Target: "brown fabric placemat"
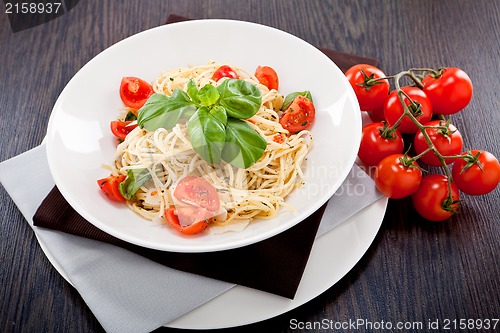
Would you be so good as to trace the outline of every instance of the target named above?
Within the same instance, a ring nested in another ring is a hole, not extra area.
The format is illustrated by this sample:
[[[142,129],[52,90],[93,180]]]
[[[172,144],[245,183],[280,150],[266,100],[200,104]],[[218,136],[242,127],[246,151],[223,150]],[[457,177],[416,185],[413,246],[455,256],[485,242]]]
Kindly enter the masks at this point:
[[[310,253],[320,221],[324,211],[326,204],[305,220],[284,232],[266,240],[244,247],[223,251],[203,253],[176,253],[149,249],[123,241],[102,231],[79,215],[66,201],[58,189],[54,187],[44,200],[33,217],[34,225],[60,231],[87,238],[101,241],[121,247],[161,264],[177,269],[269,292],[289,298],[293,298],[297,289]]]
[[[66,201],[58,189],[54,187],[44,200],[33,217],[34,225],[104,242],[118,246],[143,256],[158,263],[177,269],[261,290],[289,298],[293,298],[301,280],[326,204],[305,220],[293,227],[269,239],[243,247],[224,251],[204,253],[176,253],[149,249],[123,241],[102,231],[79,215]],[[320,49],[327,55],[344,71],[355,64],[366,63],[378,66],[377,60],[325,49]],[[177,15],[169,15],[167,23],[180,22],[188,19]]]

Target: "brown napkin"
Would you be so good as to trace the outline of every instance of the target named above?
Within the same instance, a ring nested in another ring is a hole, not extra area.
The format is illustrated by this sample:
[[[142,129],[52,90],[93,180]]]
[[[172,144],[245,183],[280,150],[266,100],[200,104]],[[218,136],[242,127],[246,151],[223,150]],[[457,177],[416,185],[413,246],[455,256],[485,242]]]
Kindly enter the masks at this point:
[[[109,243],[124,248],[161,264],[177,269],[265,291],[289,298],[294,297],[306,265],[326,204],[305,220],[284,232],[266,240],[245,247],[224,251],[204,253],[176,253],[149,249],[123,241],[100,230],[80,216],[66,201],[55,186],[44,200],[33,217],[34,225],[38,227],[43,227]],[[359,63],[366,63],[378,66],[377,60],[324,49],[320,49],[327,55],[344,71],[353,65]],[[169,15],[167,23],[182,21],[188,19],[177,15]]]

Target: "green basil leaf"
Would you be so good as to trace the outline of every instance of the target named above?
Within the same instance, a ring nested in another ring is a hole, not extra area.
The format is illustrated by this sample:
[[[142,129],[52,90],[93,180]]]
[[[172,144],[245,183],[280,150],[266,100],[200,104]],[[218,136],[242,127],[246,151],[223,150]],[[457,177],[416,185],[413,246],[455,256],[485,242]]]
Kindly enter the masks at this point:
[[[170,129],[175,126],[181,117],[189,117],[196,111],[196,105],[190,98],[188,94],[178,89],[175,89],[171,97],[166,96],[162,94],[154,94],[150,97],[142,108],[138,112],[138,123],[141,128],[144,128],[149,131],[154,131],[159,128]]]
[[[188,133],[193,149],[206,161],[213,164],[220,163],[222,151],[226,137],[226,131],[225,127],[227,120],[226,110],[222,107],[216,106],[210,110],[206,107],[200,107],[190,119],[187,124],[188,128]]]
[[[239,119],[246,119],[252,117],[259,109],[262,102],[262,98],[260,90],[255,86],[248,82],[243,80],[227,79],[216,88],[220,94],[219,105],[223,106],[226,109],[228,116]]]
[[[304,91],[302,92],[295,92],[291,93],[286,96],[282,106],[281,109],[281,111],[285,111],[288,107],[298,95],[303,96],[307,98],[312,102],[312,96],[310,92],[311,91]]]
[[[247,168],[254,164],[263,154],[267,145],[266,140],[255,131],[252,127],[242,120],[232,118],[228,118],[226,129],[226,143],[222,152],[222,159],[227,162],[239,168]]]
[[[123,197],[128,200],[132,198],[140,187],[151,178],[151,174],[149,173],[148,169],[142,168],[144,169],[129,169],[127,172],[127,176],[125,180],[119,184],[119,190]]]
[[[199,90],[198,97],[200,101],[200,103],[204,105],[205,106],[210,106],[216,103],[220,96],[220,95],[216,88],[210,84],[207,84]]]
[[[227,113],[224,107],[220,106],[214,106],[210,111],[210,115],[212,116],[225,126],[226,126],[228,118],[227,115]]]
[[[194,80],[191,78],[188,83],[187,86],[187,93],[192,100],[196,103],[199,104],[200,102],[198,95],[199,90]]]

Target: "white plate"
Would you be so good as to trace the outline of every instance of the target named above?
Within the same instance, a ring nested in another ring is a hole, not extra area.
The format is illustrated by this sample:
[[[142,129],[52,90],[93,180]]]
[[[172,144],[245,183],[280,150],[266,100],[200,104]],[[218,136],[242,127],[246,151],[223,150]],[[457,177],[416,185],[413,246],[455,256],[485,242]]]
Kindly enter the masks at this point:
[[[181,252],[204,252],[221,250],[243,246],[271,237],[291,227],[311,214],[330,198],[342,183],[354,163],[360,141],[361,119],[358,103],[350,86],[340,69],[320,51],[297,37],[276,29],[252,23],[224,20],[204,20],[169,24],[134,35],[108,48],[86,64],[67,85],[56,102],[49,122],[47,140],[47,155],[51,172],[57,186],[65,198],[78,213],[101,230],[128,242],[154,249]],[[315,138],[305,175],[307,184],[290,195],[287,201],[297,209],[296,214],[283,208],[277,217],[262,223],[253,223],[242,232],[186,238],[167,227],[141,219],[123,205],[113,203],[100,196],[96,181],[110,174],[100,166],[112,162],[117,141],[109,131],[109,122],[115,119],[122,104],[119,98],[118,87],[123,76],[136,76],[152,82],[161,71],[172,68],[206,64],[211,60],[230,63],[251,70],[260,65],[269,65],[276,70],[280,78],[280,92],[286,94],[295,91],[311,90],[318,113],[312,131]]]
[[[384,197],[367,207],[316,240],[313,247],[297,292],[293,300],[242,286],[237,286],[179,318],[165,325],[169,327],[187,329],[212,329],[234,327],[259,322],[279,315],[294,309],[318,296],[339,281],[343,276],[349,272],[365,253],[374,239],[381,225],[387,205],[388,199]],[[49,260],[58,272],[70,283],[72,283],[42,241],[38,239],[42,249]],[[333,255],[339,252],[343,255]]]

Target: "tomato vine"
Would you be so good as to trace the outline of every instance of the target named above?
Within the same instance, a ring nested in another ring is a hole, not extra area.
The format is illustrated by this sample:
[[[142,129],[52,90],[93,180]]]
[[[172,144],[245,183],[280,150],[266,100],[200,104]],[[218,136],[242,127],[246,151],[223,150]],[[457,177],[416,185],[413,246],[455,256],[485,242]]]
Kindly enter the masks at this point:
[[[462,138],[456,127],[451,124],[451,118],[447,117],[460,111],[468,105],[472,97],[472,82],[465,72],[457,68],[413,68],[386,77],[380,69],[367,65],[357,65],[348,70],[351,75],[346,75],[353,88],[362,85],[366,88],[360,94],[358,89],[354,89],[357,97],[364,102],[359,104],[370,105],[370,97],[377,103],[384,97],[384,119],[376,125],[380,130],[380,136],[373,135],[373,125],[364,127],[362,139],[358,155],[364,164],[377,166],[378,171],[383,163],[388,171],[402,174],[395,176],[386,171],[382,174],[375,174],[375,181],[381,192],[394,199],[412,195],[415,208],[424,218],[435,221],[443,220],[456,213],[459,202],[459,191],[472,195],[482,195],[494,190],[500,181],[500,165],[497,158],[488,152],[479,150],[462,152]],[[415,134],[414,143],[419,145],[416,156],[410,157],[406,151],[403,158],[394,159],[400,152],[391,141],[398,137],[399,132],[410,135]],[[419,167],[417,161],[440,167],[444,170],[444,176],[436,177],[425,176],[421,179],[408,177],[412,172],[410,168]],[[395,89],[385,96],[378,90],[369,90],[385,81],[393,83]],[[435,198],[429,199],[430,190],[442,196],[446,193],[437,206]],[[411,193],[396,191],[403,186],[416,189]],[[411,85],[401,85],[403,78],[409,78]],[[362,110],[372,113],[378,110]],[[365,85],[368,78],[372,84]],[[453,163],[453,172],[448,166]],[[353,75],[357,71],[361,71],[359,75]],[[361,77],[365,82],[359,82]],[[412,184],[401,184],[407,182]],[[445,183],[447,188],[443,189]]]

